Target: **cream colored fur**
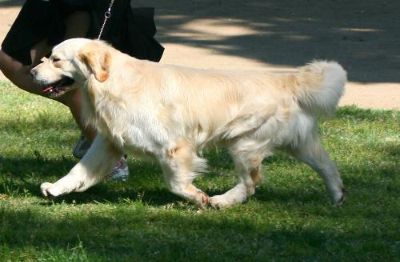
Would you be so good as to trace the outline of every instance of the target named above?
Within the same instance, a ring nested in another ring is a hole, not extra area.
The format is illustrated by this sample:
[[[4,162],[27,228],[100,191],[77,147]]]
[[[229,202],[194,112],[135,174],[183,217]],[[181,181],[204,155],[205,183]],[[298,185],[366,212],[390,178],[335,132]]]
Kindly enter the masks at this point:
[[[338,170],[321,145],[316,129],[316,114],[333,112],[343,92],[347,73],[335,62],[316,61],[299,69],[295,74],[272,74],[267,72],[200,70],[139,60],[128,56],[100,41],[84,39],[70,39],[55,47],[50,58],[31,71],[38,83],[46,84],[65,76],[73,78],[77,82],[69,88],[82,88],[84,95],[84,118],[98,129],[98,135],[85,157],[65,176],[54,183],[43,183],[40,188],[45,196],[57,196],[75,191],[83,191],[105,178],[124,151],[154,156],[162,167],[166,184],[172,192],[201,206],[210,205],[220,208],[243,202],[254,193],[256,187],[261,181],[261,161],[278,149],[282,149],[309,165],[322,176],[334,203],[339,204],[344,198],[342,182]],[[206,169],[206,160],[198,155],[209,144],[223,146],[228,149],[235,163],[238,182],[236,186],[224,194],[210,197],[191,183],[195,177]]]

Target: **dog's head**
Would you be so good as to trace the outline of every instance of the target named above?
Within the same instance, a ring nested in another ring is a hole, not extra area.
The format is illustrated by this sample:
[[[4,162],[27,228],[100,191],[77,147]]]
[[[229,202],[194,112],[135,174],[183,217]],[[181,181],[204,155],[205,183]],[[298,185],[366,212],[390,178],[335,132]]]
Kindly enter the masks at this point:
[[[65,41],[54,47],[49,58],[43,58],[41,63],[34,67],[31,71],[34,81],[40,85],[43,93],[53,98],[58,97],[69,91],[84,85],[86,81],[92,78],[96,81],[103,82],[107,80],[109,75],[110,58],[110,54],[106,44],[100,41],[81,38],[73,38]]]

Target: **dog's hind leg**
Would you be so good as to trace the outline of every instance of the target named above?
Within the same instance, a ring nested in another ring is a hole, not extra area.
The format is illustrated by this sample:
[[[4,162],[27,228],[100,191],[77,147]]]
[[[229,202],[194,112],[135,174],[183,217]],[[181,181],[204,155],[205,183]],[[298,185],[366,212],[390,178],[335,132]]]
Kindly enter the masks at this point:
[[[81,161],[74,166],[67,175],[63,177],[53,184],[46,182],[41,184],[41,191],[44,196],[55,197],[72,192],[81,192],[96,184],[107,176],[111,171],[113,167],[123,153],[106,139],[99,135],[98,134],[95,140]]]
[[[265,155],[265,146],[258,145],[256,141],[242,141],[230,148],[230,151],[234,161],[236,173],[238,178],[238,182],[235,187],[234,187],[222,195],[217,195],[210,198],[210,205],[216,208],[224,208],[246,201],[248,197],[254,194],[256,186],[260,184],[262,180],[261,171],[261,163]]]
[[[339,173],[335,163],[330,159],[328,154],[324,149],[317,135],[310,135],[307,139],[294,148],[290,148],[289,152],[298,159],[308,165],[320,175],[323,179],[327,189],[331,196],[332,200],[335,205],[340,205],[344,200],[344,189],[342,181]]]
[[[189,143],[181,141],[174,146],[166,150],[163,155],[159,160],[162,167],[166,184],[168,188],[171,192],[192,202],[201,207],[205,207],[209,201],[208,195],[199,189],[195,187],[192,183],[194,179],[198,174],[198,172],[203,172],[206,166],[206,161],[198,156]]]

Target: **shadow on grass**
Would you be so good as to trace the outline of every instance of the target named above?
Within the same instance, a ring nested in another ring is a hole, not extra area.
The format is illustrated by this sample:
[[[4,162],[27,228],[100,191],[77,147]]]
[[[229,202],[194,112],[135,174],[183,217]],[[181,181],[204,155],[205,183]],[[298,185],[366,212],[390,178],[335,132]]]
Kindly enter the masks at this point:
[[[64,158],[58,159],[46,159],[39,155],[34,158],[0,158],[0,185],[0,194],[8,194],[12,195],[25,194],[30,194],[36,196],[42,196],[39,187],[41,182],[48,181],[55,181],[67,174],[72,167],[76,164],[78,160]],[[148,187],[163,182],[153,174],[151,172],[161,175],[160,170],[156,168],[150,163],[141,163],[135,164],[129,163],[130,170],[140,170],[136,173],[132,172],[132,175],[126,183],[118,182],[106,181],[95,186],[83,193],[75,193],[57,198],[54,202],[81,203],[81,204],[95,201],[100,202],[117,202],[123,199],[137,200],[138,195],[143,189],[141,185],[134,189],[135,184],[132,180],[139,179],[140,184],[149,183]],[[153,199],[157,199],[161,200],[168,197],[163,196],[163,191],[167,196],[167,191],[163,190],[152,193],[150,189],[146,194],[149,202]]]
[[[294,161],[279,154],[268,160],[267,164],[278,162],[249,203],[228,210],[216,211],[210,209],[200,213],[194,212],[187,204],[180,208],[176,203],[182,200],[168,192],[162,182],[160,168],[154,163],[130,161],[129,166],[133,174],[126,183],[102,183],[83,193],[72,194],[53,201],[39,201],[39,205],[20,205],[15,208],[5,205],[0,205],[0,250],[6,246],[11,250],[32,249],[36,252],[32,259],[55,250],[66,253],[78,252],[98,260],[130,260],[181,261],[195,258],[199,261],[221,261],[225,260],[264,261],[268,258],[280,258],[302,260],[325,260],[354,258],[391,261],[399,257],[398,231],[400,208],[397,201],[400,193],[399,169],[395,159],[399,152],[391,146],[380,150],[392,158],[386,163],[374,163],[360,162],[340,165],[349,197],[343,207],[335,209],[329,205],[326,191],[320,178],[312,181],[290,177],[277,181],[278,176],[285,176],[298,168]],[[0,164],[0,195],[12,193],[23,198],[25,194],[39,196],[39,184],[45,179],[56,179],[69,170],[76,163],[70,159],[48,159],[38,155],[29,159],[2,158]],[[204,178],[203,184],[218,182],[218,188],[229,189],[216,173],[232,170],[227,153],[218,151],[208,155],[216,166],[210,178]],[[304,176],[318,176],[314,172],[306,170]],[[211,193],[220,191],[212,187]],[[173,208],[167,208],[174,202]]]
[[[182,199],[169,192],[166,187],[162,179],[162,172],[159,166],[153,162],[129,161],[130,175],[128,181],[124,182],[105,181],[81,193],[74,193],[54,199],[53,202],[58,203],[64,202],[67,203],[82,204],[95,202],[102,203],[117,203],[123,201],[141,201],[147,204],[155,206],[162,206],[171,203],[182,201]],[[17,195],[24,195],[28,194],[41,197],[40,184],[45,181],[56,181],[64,175],[77,163],[72,159],[63,158],[58,160],[54,159],[46,159],[39,155],[35,158],[26,158],[22,159],[6,158],[0,158],[0,179],[1,183],[0,190],[0,194]],[[201,186],[209,195],[214,195],[223,193],[231,188],[235,183],[235,178],[233,174],[225,175],[220,175],[221,171],[225,173],[232,171],[230,163],[219,162],[218,160],[227,159],[228,154],[224,151],[216,155],[216,152],[210,152],[209,156],[216,165],[211,168],[209,174],[205,174],[199,178]],[[268,185],[264,187],[260,188],[255,196],[256,200],[265,201],[278,200],[283,202],[289,199],[298,199],[300,197],[302,201],[308,202],[316,198],[315,192],[297,195],[298,194],[284,190],[269,190]]]
[[[25,210],[0,209],[1,222],[0,233],[3,246],[18,250],[29,247],[35,249],[38,254],[53,249],[65,250],[69,247],[82,246],[82,252],[90,257],[99,257],[105,260],[118,260],[141,261],[146,258],[158,261],[182,261],[187,258],[196,261],[221,261],[227,260],[264,261],[268,258],[289,258],[313,260],[320,260],[336,258],[364,258],[388,261],[399,255],[398,234],[390,229],[382,231],[381,224],[370,228],[372,221],[356,220],[363,225],[356,225],[349,217],[341,217],[332,222],[328,219],[308,214],[307,219],[313,221],[313,226],[308,226],[296,218],[296,213],[289,209],[284,216],[282,210],[275,212],[278,216],[277,220],[265,219],[260,221],[259,214],[254,213],[238,215],[239,210],[227,211],[219,211],[197,215],[176,212],[167,210],[155,212],[140,206],[129,208],[113,208],[91,212],[90,208],[78,210],[74,209],[66,213],[60,208],[49,207],[41,213]]]
[[[162,179],[162,171],[156,162],[129,161],[130,176],[127,182],[104,181],[82,193],[73,193],[51,200],[56,203],[68,203],[81,204],[97,202],[102,203],[117,203],[123,201],[140,201],[153,206],[161,206],[182,201],[182,199],[169,192]],[[5,158],[0,159],[0,166],[1,180],[0,193],[18,195],[29,194],[41,197],[41,193],[39,189],[40,184],[45,181],[56,181],[64,175],[76,164],[76,160],[64,158],[60,159],[46,159],[38,154],[36,158],[15,159]],[[210,196],[224,193],[236,184],[236,179],[233,173],[233,165],[226,151],[212,151],[207,154],[207,158],[211,159],[210,172],[201,176],[195,181],[201,189],[205,190]],[[322,182],[318,182],[321,186],[307,191],[297,190],[293,192],[285,188],[271,188],[267,183],[256,191],[254,198],[260,201],[273,201],[284,202],[290,199],[303,202],[327,200]],[[285,163],[295,164],[295,161],[282,155],[272,157],[267,163],[278,161]]]
[[[61,202],[78,204],[95,203],[119,203],[123,201],[139,201],[154,206],[161,206],[183,200],[169,192],[163,182],[161,170],[157,164],[149,162],[129,161],[131,175],[127,182],[118,182],[106,181],[97,185],[82,193],[73,193],[53,200],[56,204]],[[257,189],[254,197],[255,201],[281,203],[290,202],[302,205],[306,203],[311,204],[329,204],[328,194],[322,181],[314,171],[294,160],[278,155],[268,163],[285,161],[285,168],[278,166],[271,172],[266,171],[266,181]],[[13,159],[1,158],[0,163],[1,182],[0,194],[21,195],[28,193],[35,196],[41,196],[39,185],[45,181],[55,181],[68,172],[76,162],[70,159],[50,160],[39,157],[30,159]],[[361,200],[353,192],[374,190],[388,196],[396,197],[400,193],[397,188],[398,184],[397,178],[398,170],[395,162],[389,161],[388,163],[374,166],[374,170],[364,165],[351,166],[341,165],[340,169],[344,175],[344,183],[348,190],[348,199]],[[209,175],[205,175],[199,179],[202,188],[210,195],[221,194],[235,184],[234,175],[215,175],[223,168],[224,172],[232,171],[229,165],[222,164],[217,167],[217,171],[211,171]],[[287,169],[288,163],[295,169],[300,167],[305,174],[296,178]],[[294,179],[290,186],[286,187],[282,181],[277,181],[283,175],[286,182]],[[309,176],[314,177],[312,182],[303,179]],[[227,156],[223,153],[218,155],[223,159]],[[213,158],[214,162],[219,158]]]

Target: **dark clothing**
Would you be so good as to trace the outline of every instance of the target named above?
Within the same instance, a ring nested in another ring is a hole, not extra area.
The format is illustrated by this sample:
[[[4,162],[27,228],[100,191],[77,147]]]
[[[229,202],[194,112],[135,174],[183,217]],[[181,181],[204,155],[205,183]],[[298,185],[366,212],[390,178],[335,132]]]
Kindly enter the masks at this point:
[[[90,14],[91,22],[86,38],[97,38],[99,32],[104,20],[104,13],[109,8],[110,0],[52,0],[48,1],[38,0],[27,0],[23,6],[20,12],[2,44],[2,49],[8,54],[25,65],[31,64],[30,50],[36,44],[46,38],[50,46],[54,46],[64,40],[65,30],[65,18],[72,13],[76,11],[86,11]],[[163,53],[163,48],[154,38],[156,31],[154,20],[154,8],[131,8],[130,4],[130,0],[115,0],[114,4],[111,11],[111,16],[108,20],[101,39],[111,44],[116,48],[123,52],[140,59],[144,59],[154,61],[159,61]]]

